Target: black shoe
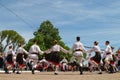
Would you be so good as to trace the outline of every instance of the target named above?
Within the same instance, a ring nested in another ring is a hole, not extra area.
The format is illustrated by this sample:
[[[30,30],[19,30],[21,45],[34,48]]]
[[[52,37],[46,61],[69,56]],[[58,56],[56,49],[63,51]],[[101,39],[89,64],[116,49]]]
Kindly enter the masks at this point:
[[[58,75],[58,73],[54,73],[54,75]]]
[[[11,73],[7,71],[7,72],[4,73],[6,74],[11,74]]]
[[[82,71],[81,73],[80,71],[80,75],[83,75]]]
[[[113,72],[109,72],[109,74],[113,74]]]
[[[13,69],[13,73],[15,73],[15,70],[17,69]]]
[[[102,72],[97,73],[100,74],[102,74]]]
[[[20,72],[16,72],[16,74],[22,74]]]
[[[34,69],[32,69],[32,74],[35,74]]]

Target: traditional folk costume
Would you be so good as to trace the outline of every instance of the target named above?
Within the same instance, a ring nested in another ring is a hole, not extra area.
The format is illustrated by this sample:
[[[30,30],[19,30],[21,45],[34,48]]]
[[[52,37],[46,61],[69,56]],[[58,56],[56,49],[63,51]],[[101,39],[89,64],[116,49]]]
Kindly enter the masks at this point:
[[[100,70],[99,74],[102,74],[100,67],[101,69],[100,61],[101,63],[101,51],[99,46],[95,45],[94,46],[91,50],[88,50],[89,53],[92,54],[90,53],[94,51],[95,52],[95,56],[91,57],[90,59],[91,67],[90,65],[90,69],[91,71],[94,65],[97,66],[98,66],[99,72]]]
[[[13,68],[14,67],[14,63],[15,57],[14,59],[15,55],[15,54],[12,48],[10,48],[8,52],[6,54],[6,64],[5,73],[9,73],[8,70]]]
[[[117,63],[118,71],[120,71],[120,53],[119,51],[117,58]]]
[[[73,55],[74,56],[78,59],[79,64],[79,68],[80,74],[83,74],[83,68],[82,70],[83,63],[83,59],[82,61],[83,57],[83,52],[86,51],[83,45],[80,41],[78,41],[74,43],[70,51],[71,53],[71,51],[75,51]]]
[[[110,61],[113,60],[112,51],[111,46],[109,45],[107,45],[105,51],[106,56],[105,57],[105,61],[108,63],[106,64],[110,64]]]
[[[24,54],[28,54],[28,53],[24,48],[20,47],[18,48],[16,53],[17,53],[16,59],[17,65],[16,63],[17,67],[22,68],[20,69],[26,68],[26,65],[24,61]],[[19,72],[16,73],[19,74]]]
[[[73,55],[70,59],[70,62],[68,63],[69,67],[69,70],[72,71],[76,71],[78,65],[76,60],[74,56]]]
[[[45,58],[44,56],[42,60],[40,60],[40,61],[42,69],[42,71],[43,71],[47,70],[48,66],[48,62]]]
[[[52,48],[44,52],[47,53],[51,53],[51,55],[48,61],[52,62],[52,64],[54,64],[56,68],[55,71],[55,73],[53,74],[57,75],[58,74],[57,71],[58,66],[59,68],[60,58],[60,51],[64,51],[62,52],[67,53],[69,52],[60,46],[61,45],[55,44]]]
[[[112,60],[113,62],[112,49],[111,47],[108,43],[106,46],[105,53],[106,57],[105,55],[105,67],[108,72],[108,68],[110,71],[110,73],[113,73],[113,68],[111,64],[110,63]]]
[[[64,57],[60,62],[62,70],[62,71],[66,71],[68,68],[68,60]]]
[[[35,67],[38,61],[38,57],[39,53],[43,54],[43,51],[41,51],[38,45],[34,44],[30,47],[29,54],[29,59],[31,62],[32,70],[32,74],[34,74],[34,69],[37,67]]]
[[[3,68],[4,62],[4,57],[2,53],[0,51],[0,68]]]

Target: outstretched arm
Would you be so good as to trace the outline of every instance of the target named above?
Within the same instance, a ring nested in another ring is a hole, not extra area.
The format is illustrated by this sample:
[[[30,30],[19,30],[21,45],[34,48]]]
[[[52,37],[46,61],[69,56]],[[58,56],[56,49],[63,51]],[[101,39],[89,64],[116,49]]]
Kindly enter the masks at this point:
[[[69,51],[60,46],[60,50],[64,52],[65,53],[69,53]]]

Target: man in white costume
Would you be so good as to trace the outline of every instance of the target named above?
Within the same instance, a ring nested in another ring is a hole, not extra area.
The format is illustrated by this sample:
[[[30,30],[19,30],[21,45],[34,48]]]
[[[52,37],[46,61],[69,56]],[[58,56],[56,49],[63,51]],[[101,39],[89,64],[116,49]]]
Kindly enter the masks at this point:
[[[31,61],[32,69],[32,74],[36,74],[34,73],[35,67],[36,63],[37,65],[38,59],[38,54],[43,54],[44,52],[40,50],[39,46],[38,46],[36,41],[32,41],[35,43],[30,47],[29,54],[29,58],[32,62]]]
[[[76,37],[76,41],[73,45],[70,51],[71,53],[71,51],[75,51],[73,55],[74,56],[78,59],[79,67],[80,75],[84,74],[83,73],[83,68],[82,70],[83,63],[83,59],[82,61],[83,57],[83,52],[86,52],[84,45],[80,42],[80,37]]]
[[[109,66],[110,68],[110,73],[114,73],[112,71],[112,67],[110,63],[111,60],[113,60],[112,51],[110,44],[110,42],[108,41],[105,42],[106,47],[105,52],[106,56],[105,57],[105,66]]]

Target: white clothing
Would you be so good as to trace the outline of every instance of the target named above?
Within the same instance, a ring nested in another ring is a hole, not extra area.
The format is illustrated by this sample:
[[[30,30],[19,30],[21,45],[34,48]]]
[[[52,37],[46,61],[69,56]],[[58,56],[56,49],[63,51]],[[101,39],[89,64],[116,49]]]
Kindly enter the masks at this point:
[[[63,58],[65,59],[61,59],[63,60],[59,62],[61,63],[68,63],[67,59]]]
[[[87,51],[89,53],[94,52],[92,51],[96,52],[100,52],[101,54],[101,50],[99,46],[94,46],[92,49]]]
[[[106,56],[106,60],[113,60],[112,51],[111,46],[109,45],[107,45],[105,51]],[[111,54],[106,54],[109,53]]]
[[[39,53],[43,54],[43,51],[41,51],[38,45],[34,44],[35,45],[32,45],[29,51],[29,53]]]
[[[37,54],[40,54],[38,53],[43,54],[43,51],[41,51],[38,45],[35,44],[31,46],[29,52],[29,56],[31,59],[38,60],[38,55]],[[32,53],[36,53],[36,54],[32,54]]]
[[[24,48],[20,47],[17,49],[17,54],[20,53],[24,53],[28,54],[28,53]]]
[[[86,51],[83,45],[80,41],[78,41],[74,43],[71,49],[72,52],[74,49],[75,53],[73,54],[75,57],[79,56],[77,57],[83,56],[83,52],[82,51]],[[83,50],[81,51],[77,51],[75,50],[80,50],[78,49]]]
[[[61,47],[61,46],[57,44],[55,45],[50,49],[45,52],[47,53],[51,53],[53,51],[54,52],[59,51],[57,52],[63,51],[64,53],[68,53],[68,51]]]
[[[80,41],[77,41],[77,43],[76,41],[72,47],[72,50],[80,50],[78,49],[86,51],[84,46],[83,45]]]

